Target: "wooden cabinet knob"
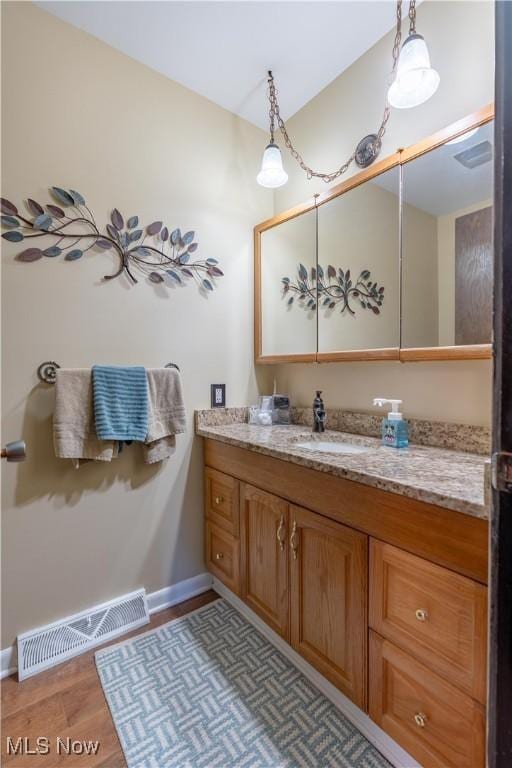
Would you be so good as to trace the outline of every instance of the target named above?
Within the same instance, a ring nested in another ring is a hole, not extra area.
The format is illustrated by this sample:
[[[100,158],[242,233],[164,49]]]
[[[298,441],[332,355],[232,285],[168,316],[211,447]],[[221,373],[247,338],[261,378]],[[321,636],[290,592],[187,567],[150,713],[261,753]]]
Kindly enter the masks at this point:
[[[215,559],[218,560],[222,560],[224,556],[223,553],[219,552],[217,554],[216,552]]]
[[[215,503],[216,505],[220,505],[224,500],[225,499],[221,496],[216,496],[215,499]]]
[[[415,616],[418,621],[425,622],[428,618],[428,613],[426,610],[422,609],[417,609],[415,612]]]
[[[414,715],[414,720],[417,726],[423,728],[425,727],[427,722],[427,718],[425,714],[420,712]]]

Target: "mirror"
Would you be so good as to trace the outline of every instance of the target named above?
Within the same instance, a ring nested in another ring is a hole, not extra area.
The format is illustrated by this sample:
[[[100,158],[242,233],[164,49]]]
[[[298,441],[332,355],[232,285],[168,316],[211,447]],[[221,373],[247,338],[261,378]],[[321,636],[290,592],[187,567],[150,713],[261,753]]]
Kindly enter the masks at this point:
[[[310,356],[314,360],[316,355],[317,341],[316,302],[316,211],[314,208],[261,233],[259,260],[260,264],[261,298],[261,355],[265,357],[284,356]]]
[[[402,308],[401,347],[406,348],[445,347],[490,344],[492,327],[492,272],[493,124],[492,120],[402,165]]]
[[[357,359],[386,358],[398,359],[399,347],[399,217],[400,168],[396,166],[374,177],[318,207],[318,358],[323,360],[345,358],[355,351]]]
[[[391,359],[404,361],[491,358],[492,351],[493,108],[491,104],[434,135],[379,162],[302,205],[255,226],[255,356],[258,363]]]

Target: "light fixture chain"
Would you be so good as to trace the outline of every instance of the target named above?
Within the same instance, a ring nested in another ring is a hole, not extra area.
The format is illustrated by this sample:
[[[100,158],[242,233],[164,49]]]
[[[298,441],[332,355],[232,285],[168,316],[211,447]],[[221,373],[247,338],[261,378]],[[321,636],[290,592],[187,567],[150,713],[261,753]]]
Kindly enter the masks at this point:
[[[416,34],[416,0],[410,0],[408,17],[409,15],[410,24],[409,35]]]
[[[280,110],[277,98],[277,93],[272,72],[270,70],[268,74],[269,99],[270,107],[269,111],[271,143],[274,143],[275,120],[278,125],[284,140],[285,145],[306,175],[309,181],[314,177],[321,179],[326,183],[334,181],[346,172],[356,157],[356,149],[351,155],[337,170],[331,173],[316,172],[307,165],[301,155],[295,148],[288,134],[285,123],[280,114]],[[395,72],[397,66],[401,42],[402,6],[402,0],[397,0],[396,9],[397,24],[392,54],[393,64],[391,74]],[[386,103],[381,123],[377,133],[378,149],[384,135],[391,111],[390,106]],[[409,13],[411,28],[415,30],[415,0],[410,0]]]
[[[394,43],[392,51],[392,65],[391,76],[393,76],[397,67],[401,44],[402,10],[402,0],[397,0],[396,13],[396,29]],[[386,102],[382,120],[380,127],[377,133],[377,136],[380,142],[384,135],[391,112],[391,106]],[[411,5],[414,0],[411,0]]]

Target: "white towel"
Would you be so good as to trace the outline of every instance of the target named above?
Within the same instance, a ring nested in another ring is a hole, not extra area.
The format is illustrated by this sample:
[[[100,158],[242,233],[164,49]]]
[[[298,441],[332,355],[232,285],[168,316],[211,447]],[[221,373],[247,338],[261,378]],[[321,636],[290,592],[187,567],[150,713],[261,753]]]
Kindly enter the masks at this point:
[[[143,447],[145,463],[149,464],[157,462],[170,457],[175,448],[175,435],[186,431],[186,418],[180,374],[178,370],[173,368],[157,368],[146,370],[148,386],[148,431],[145,443]]]
[[[58,458],[71,459],[77,468],[81,459],[101,461],[110,461],[118,455],[118,444],[113,441],[102,441],[97,438],[94,423],[94,413],[92,395],[92,381],[90,369],[61,369],[56,371],[55,394],[55,405],[53,421],[53,436],[55,453]]]

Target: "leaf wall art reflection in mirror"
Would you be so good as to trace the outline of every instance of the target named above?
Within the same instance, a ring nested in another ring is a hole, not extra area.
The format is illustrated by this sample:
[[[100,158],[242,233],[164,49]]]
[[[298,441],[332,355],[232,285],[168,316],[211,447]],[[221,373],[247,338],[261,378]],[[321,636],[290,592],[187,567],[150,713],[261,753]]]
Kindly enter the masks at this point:
[[[282,290],[289,306],[297,302],[301,308],[311,311],[315,310],[318,302],[319,307],[329,310],[333,310],[339,307],[342,315],[346,310],[352,315],[356,315],[354,307],[372,311],[375,315],[379,315],[384,301],[384,295],[385,289],[372,280],[370,271],[366,269],[362,270],[356,280],[352,281],[350,269],[345,270],[328,265],[326,274],[321,264],[308,271],[303,264],[299,264],[297,270],[297,277],[295,281],[288,277],[282,278]]]
[[[114,208],[103,233],[100,229],[83,196],[75,190],[51,187],[53,201],[43,205],[30,198],[26,200],[27,214],[19,211],[13,203],[4,198],[0,198],[2,227],[8,229],[1,236],[7,241],[17,243],[23,241],[26,247],[15,257],[22,262],[33,262],[45,257],[55,258],[61,256],[67,261],[76,261],[93,248],[101,252],[113,251],[119,259],[119,267],[114,274],[106,275],[104,279],[109,280],[124,274],[134,283],[138,282],[134,273],[145,275],[152,283],[166,283],[182,286],[193,280],[204,293],[214,291],[215,279],[224,276],[215,258],[192,259],[198,247],[193,230],[182,233],[178,227],[171,231],[162,221],[155,221],[145,226],[139,223],[139,217],[134,215],[126,219],[118,209]],[[37,247],[32,241],[38,238],[53,238],[53,243],[45,247]]]

